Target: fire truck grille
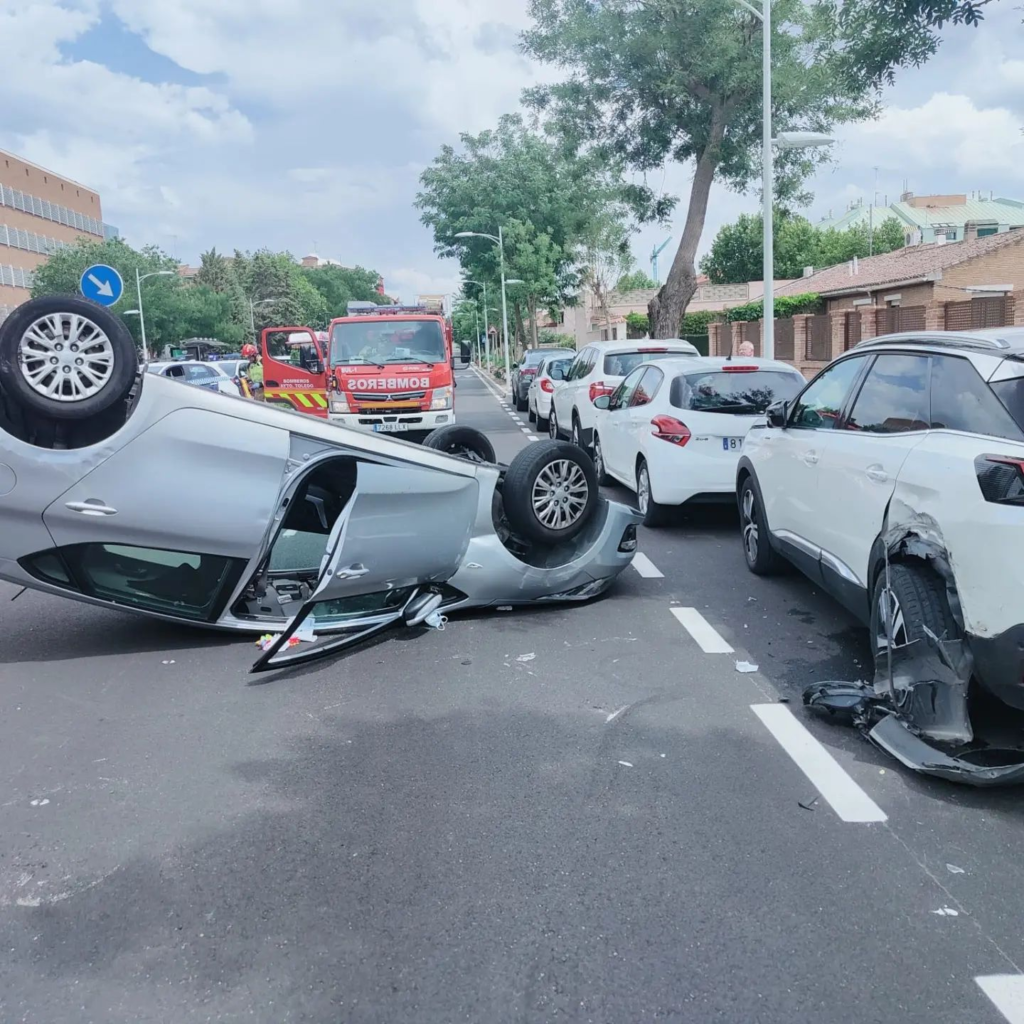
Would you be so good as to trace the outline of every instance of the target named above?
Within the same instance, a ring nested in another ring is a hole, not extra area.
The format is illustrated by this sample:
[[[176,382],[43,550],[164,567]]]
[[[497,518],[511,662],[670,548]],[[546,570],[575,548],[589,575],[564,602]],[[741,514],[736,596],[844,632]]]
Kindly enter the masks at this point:
[[[412,391],[387,394],[376,392],[363,393],[359,392],[350,392],[351,397],[359,402],[369,402],[377,404],[385,402],[400,401],[418,401],[424,399],[427,391]]]

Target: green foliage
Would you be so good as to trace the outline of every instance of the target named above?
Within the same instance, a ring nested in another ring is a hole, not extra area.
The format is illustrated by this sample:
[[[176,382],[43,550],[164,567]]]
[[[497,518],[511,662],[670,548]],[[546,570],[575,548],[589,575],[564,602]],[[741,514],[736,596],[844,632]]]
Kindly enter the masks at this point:
[[[530,0],[534,27],[524,34],[524,48],[533,58],[559,68],[558,82],[529,90],[525,98],[572,150],[620,163],[644,175],[671,161],[695,163],[684,229],[666,284],[651,306],[656,333],[668,332],[679,320],[696,287],[695,259],[713,179],[741,192],[760,177],[762,61],[760,21],[732,0]],[[776,131],[799,129],[828,133],[835,125],[870,117],[876,108],[863,79],[849,72],[836,73],[845,44],[836,27],[836,8],[827,1],[808,6],[800,0],[773,0],[773,118]],[[803,150],[781,150],[776,157],[777,199],[793,204],[807,175],[827,154]],[[665,219],[676,201],[646,183],[632,186],[628,193],[639,216],[649,220]]]
[[[376,289],[379,278],[378,272],[360,267],[350,268],[329,265],[315,268],[302,268],[300,272],[303,278],[319,292],[324,300],[327,319],[346,315],[348,302],[353,301],[371,301],[381,305],[393,303],[390,297],[379,295]]]
[[[647,314],[631,312],[626,314],[627,338],[641,338],[645,336],[649,333],[649,318]]]
[[[785,319],[797,314],[812,314],[821,312],[823,307],[822,299],[815,292],[791,296],[775,296],[774,301],[775,315],[777,319]],[[741,305],[724,311],[723,318],[728,321],[748,321],[761,319],[763,315],[763,300]]]
[[[799,278],[807,266],[822,269],[851,259],[892,251],[905,245],[904,228],[896,218],[890,217],[875,227],[873,242],[867,225],[857,225],[843,231],[833,229],[817,230],[807,219],[776,210],[774,227],[774,265],[776,278]],[[722,226],[708,253],[701,261],[700,268],[715,283],[743,283],[763,277],[762,219],[760,215],[742,214],[735,223]]]
[[[550,330],[542,330],[539,334],[539,343],[540,347],[558,347],[570,349],[575,349],[576,345],[576,341],[574,336],[570,334],[560,333]]]
[[[699,311],[685,314],[682,320],[678,335],[684,337],[700,336],[708,334],[709,324],[725,318],[721,311]],[[649,334],[649,318],[647,314],[635,313],[628,313],[626,317],[628,338],[641,338]]]
[[[631,272],[623,274],[616,283],[614,290],[620,294],[649,289],[657,287],[656,283],[641,268]]]

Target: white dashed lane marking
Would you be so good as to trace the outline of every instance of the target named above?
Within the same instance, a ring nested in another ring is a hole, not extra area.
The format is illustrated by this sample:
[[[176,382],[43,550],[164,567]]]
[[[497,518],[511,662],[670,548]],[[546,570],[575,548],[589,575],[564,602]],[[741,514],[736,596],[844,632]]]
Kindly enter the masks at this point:
[[[671,607],[671,612],[684,627],[705,653],[712,654],[726,654],[733,653],[733,649],[704,618],[696,608]]]
[[[533,442],[540,440],[538,436],[533,434],[529,434],[527,439],[532,442]]]
[[[1009,1024],[1024,1024],[1024,975],[992,975],[975,977],[975,981]]]
[[[857,823],[884,822],[888,817],[881,809],[798,720],[786,706],[781,704],[758,704],[750,707],[777,741],[843,821]],[[1024,1022],[1023,1016],[1017,1021]]]
[[[642,578],[664,578],[663,574],[651,561],[646,555],[639,551],[634,555],[632,566]]]

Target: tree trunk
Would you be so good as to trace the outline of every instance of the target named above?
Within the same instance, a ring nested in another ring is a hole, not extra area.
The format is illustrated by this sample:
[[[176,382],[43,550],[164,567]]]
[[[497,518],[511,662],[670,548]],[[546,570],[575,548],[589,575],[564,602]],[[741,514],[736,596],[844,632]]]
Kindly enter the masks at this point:
[[[649,332],[652,339],[674,338],[679,335],[684,314],[696,288],[695,256],[705,222],[709,193],[719,161],[719,146],[724,133],[724,125],[717,117],[712,123],[708,144],[697,161],[682,238],[665,283],[649,304]]]
[[[526,331],[524,326],[523,311],[520,303],[517,301],[513,303],[514,323],[514,333],[515,343],[511,352],[513,361],[518,361],[518,356],[520,341],[525,348]]]
[[[537,300],[534,298],[530,298],[530,321],[532,344],[533,349],[539,348],[539,341],[537,319],[536,312]]]

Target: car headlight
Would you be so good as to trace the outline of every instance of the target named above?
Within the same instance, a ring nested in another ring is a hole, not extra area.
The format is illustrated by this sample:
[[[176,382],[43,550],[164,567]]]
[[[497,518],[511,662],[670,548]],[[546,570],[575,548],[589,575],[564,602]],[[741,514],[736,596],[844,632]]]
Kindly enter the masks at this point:
[[[341,392],[331,392],[328,403],[330,412],[342,414],[346,414],[351,412],[347,398],[345,394]]]
[[[453,392],[452,387],[448,387],[438,388],[434,390],[431,404],[431,411],[444,410],[452,408]]]

